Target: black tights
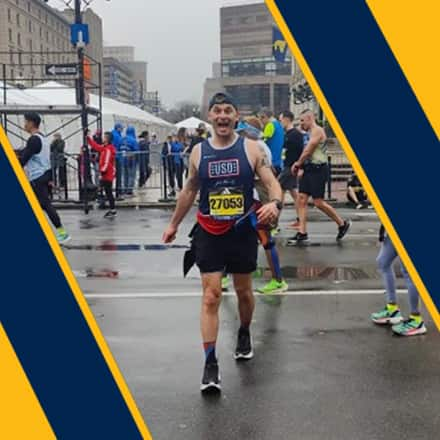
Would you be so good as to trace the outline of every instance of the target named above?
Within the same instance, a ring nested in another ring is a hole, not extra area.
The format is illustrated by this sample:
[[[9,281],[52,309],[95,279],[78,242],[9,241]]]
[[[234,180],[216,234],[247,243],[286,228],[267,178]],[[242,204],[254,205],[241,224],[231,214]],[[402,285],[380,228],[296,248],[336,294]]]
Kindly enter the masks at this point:
[[[41,177],[31,182],[31,185],[39,202],[41,207],[47,214],[54,227],[58,229],[62,226],[60,218],[57,212],[53,206],[49,197],[49,184],[51,176],[50,177],[50,171]]]
[[[109,201],[110,209],[113,210],[115,209],[115,201],[112,188],[112,182],[110,181],[101,180],[100,184],[103,189],[108,200]]]

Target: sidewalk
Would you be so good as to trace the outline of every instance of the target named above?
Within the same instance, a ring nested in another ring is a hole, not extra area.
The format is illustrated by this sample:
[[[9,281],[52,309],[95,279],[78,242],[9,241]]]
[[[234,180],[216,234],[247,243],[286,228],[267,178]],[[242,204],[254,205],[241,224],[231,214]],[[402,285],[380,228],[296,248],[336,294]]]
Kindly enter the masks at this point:
[[[165,201],[162,198],[162,190],[158,188],[149,188],[145,189],[137,190],[134,196],[126,198],[116,203],[118,209],[124,209],[128,208],[135,209],[158,208],[174,208],[176,204],[176,199],[171,198]],[[342,182],[335,182],[332,186],[332,199],[328,202],[336,208],[347,208],[346,189],[346,183]],[[53,203],[56,209],[82,209],[82,203],[77,201],[68,200],[70,201],[54,200]],[[287,201],[286,206],[293,206],[291,199],[288,195],[286,199]]]

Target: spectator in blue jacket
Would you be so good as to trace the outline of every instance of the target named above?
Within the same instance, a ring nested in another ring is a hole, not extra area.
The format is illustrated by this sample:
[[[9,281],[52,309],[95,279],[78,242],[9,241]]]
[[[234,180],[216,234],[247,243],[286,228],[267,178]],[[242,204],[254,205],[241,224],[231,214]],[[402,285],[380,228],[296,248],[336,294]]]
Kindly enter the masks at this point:
[[[122,142],[122,132],[124,128],[122,123],[116,123],[112,132],[113,144],[116,150],[116,182],[117,196],[122,195],[122,184],[123,162],[120,150]]]
[[[139,151],[139,145],[136,136],[136,132],[134,127],[129,125],[126,130],[126,134],[124,138],[123,136],[122,143],[120,149],[122,153],[123,161],[123,193],[129,195],[133,195],[133,191],[135,186],[136,173],[138,160],[137,155]]]
[[[174,177],[177,182],[178,188],[181,191],[183,187],[183,158],[184,144],[177,136],[173,136],[173,139],[171,143],[171,152],[173,160],[174,166]],[[175,183],[174,179],[170,183],[172,190],[175,194]]]

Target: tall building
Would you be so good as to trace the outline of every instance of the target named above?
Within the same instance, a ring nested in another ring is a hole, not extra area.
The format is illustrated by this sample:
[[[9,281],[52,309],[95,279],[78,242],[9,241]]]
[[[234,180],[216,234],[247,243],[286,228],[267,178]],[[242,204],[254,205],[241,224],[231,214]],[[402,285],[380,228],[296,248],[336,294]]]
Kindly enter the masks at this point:
[[[135,48],[132,46],[104,46],[104,57],[111,57],[116,59],[121,62],[131,62],[135,60]]]
[[[221,51],[221,82],[214,78],[207,81],[206,87],[210,89],[220,84],[222,89],[237,98],[242,114],[249,114],[257,111],[263,107],[269,108],[276,112],[290,107],[290,92],[292,65],[292,58],[288,51],[283,63],[276,61],[273,55],[273,31],[275,24],[272,17],[264,3],[243,5],[222,7],[220,11]],[[207,89],[204,94],[204,101],[201,108],[206,109],[208,93]]]
[[[132,104],[133,100],[134,88],[133,73],[126,65],[115,58],[109,57],[104,57],[104,95],[119,101]]]
[[[70,26],[73,21],[73,14],[71,10],[60,11],[51,7],[42,0],[0,0],[0,64],[6,64],[8,81],[13,82],[21,81],[26,87],[51,79],[45,75],[45,64],[56,63],[77,63],[77,55],[70,42]],[[89,8],[83,12],[84,23],[88,23],[91,42],[86,48],[86,54],[90,54],[93,58],[102,63],[102,24],[100,18]],[[91,69],[93,82],[98,83],[98,67]]]
[[[147,63],[143,61],[139,61],[135,60],[135,48],[132,46],[104,46],[104,56],[115,59],[122,63],[131,70],[134,82],[133,87],[133,98],[132,103],[139,106],[143,105],[146,97],[147,89]]]
[[[74,62],[75,56],[70,41],[70,22],[57,10],[49,6],[41,0],[0,0],[0,65],[6,66],[6,76],[9,82],[21,82],[26,86],[30,86],[45,79],[45,63],[59,63]],[[0,77],[2,77],[3,66],[1,66]],[[54,52],[66,52],[54,54]],[[22,78],[27,80],[22,82]]]
[[[136,91],[135,99],[132,104],[141,106],[144,102],[146,97],[147,89],[147,63],[142,61],[133,61],[131,62],[125,62],[126,66],[132,71],[134,83],[134,87]]]

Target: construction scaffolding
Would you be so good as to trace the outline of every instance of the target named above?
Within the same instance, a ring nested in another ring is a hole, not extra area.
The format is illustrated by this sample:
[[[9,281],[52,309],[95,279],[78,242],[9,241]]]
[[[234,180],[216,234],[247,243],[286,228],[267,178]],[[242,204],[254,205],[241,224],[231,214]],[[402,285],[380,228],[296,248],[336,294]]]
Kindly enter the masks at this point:
[[[49,129],[42,133],[48,137],[63,129],[65,142],[80,133],[84,139],[84,128],[92,126],[102,130],[102,67],[100,63],[86,54],[80,59],[77,52],[73,50],[66,52],[0,52],[0,60],[9,60],[0,64],[0,113],[1,121],[6,133],[11,140],[26,142],[26,137],[23,127],[23,115],[27,112],[31,111],[39,113],[43,121],[50,119],[52,123]],[[84,169],[78,175],[83,176],[82,189],[80,199],[84,204],[85,213],[89,212],[89,203],[94,197],[96,193],[96,185],[91,182],[90,171],[89,151],[83,141],[77,154],[84,156]],[[75,90],[76,98],[74,102],[51,104],[51,92],[54,88],[51,81],[57,81],[57,91],[61,88]],[[25,93],[27,89],[37,89],[44,97],[44,103],[41,99],[32,102],[20,99],[18,91]],[[91,93],[98,96],[98,105],[91,106],[88,99]],[[51,119],[50,116],[59,116]],[[81,66],[79,59],[83,60]]]

